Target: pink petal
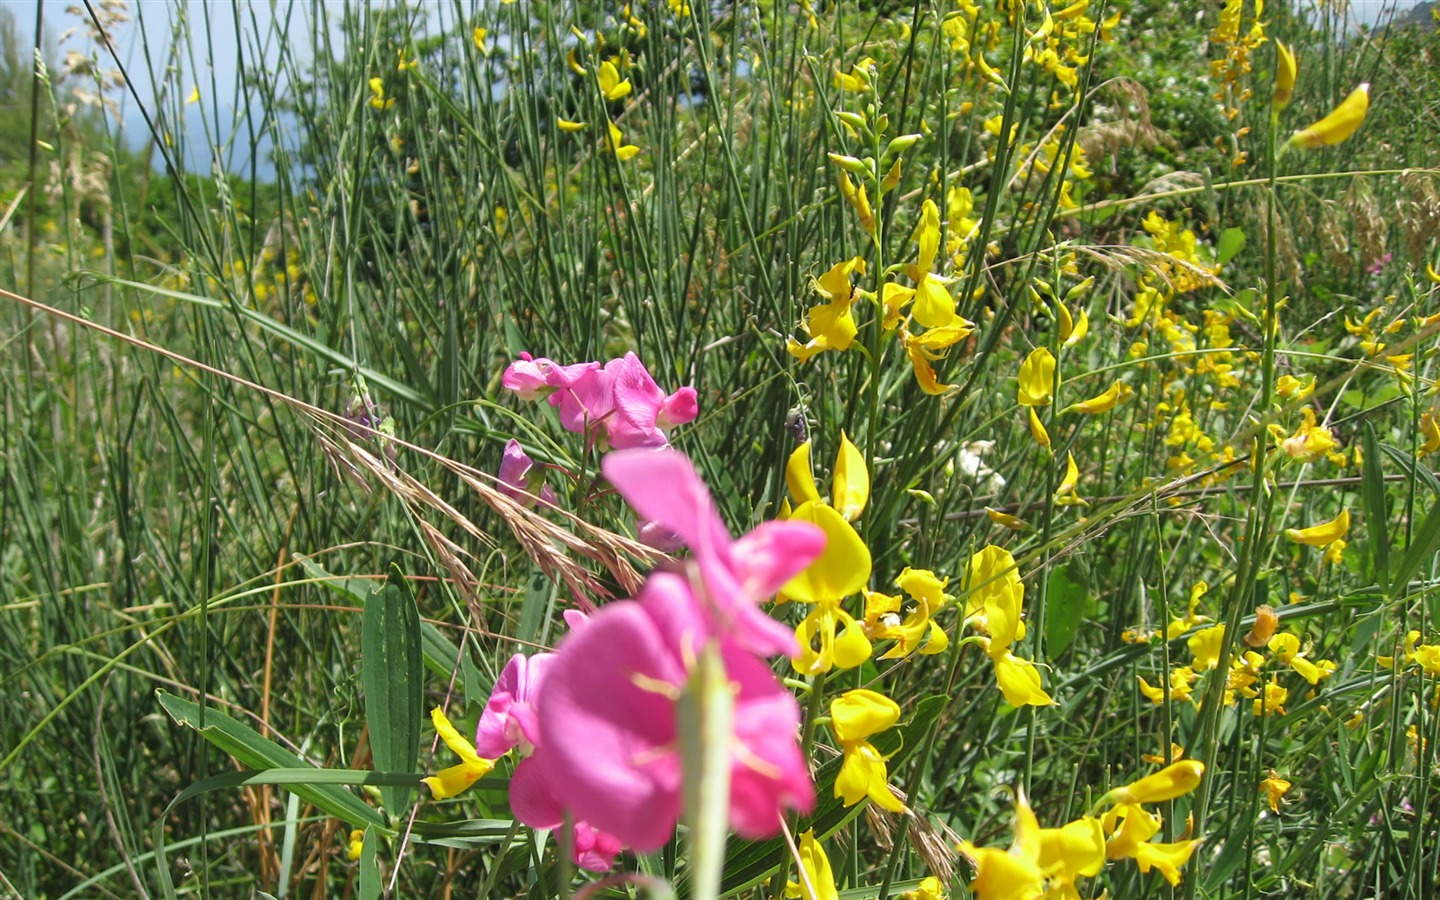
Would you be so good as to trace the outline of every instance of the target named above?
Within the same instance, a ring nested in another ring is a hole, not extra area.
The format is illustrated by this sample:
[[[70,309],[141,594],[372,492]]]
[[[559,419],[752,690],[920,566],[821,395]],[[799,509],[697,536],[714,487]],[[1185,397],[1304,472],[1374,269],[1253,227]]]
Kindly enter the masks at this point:
[[[686,385],[667,398],[661,406],[657,420],[658,427],[667,431],[679,425],[687,424],[695,419],[698,414],[698,395],[695,388]]]

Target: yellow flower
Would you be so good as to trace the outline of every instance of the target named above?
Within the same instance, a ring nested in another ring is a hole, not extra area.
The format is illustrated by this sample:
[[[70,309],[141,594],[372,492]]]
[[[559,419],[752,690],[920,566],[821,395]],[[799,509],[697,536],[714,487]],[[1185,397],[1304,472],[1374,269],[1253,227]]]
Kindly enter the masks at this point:
[[[1019,405],[1031,407],[1049,405],[1053,396],[1056,359],[1047,348],[1041,347],[1033,350],[1021,364],[1018,379],[1018,392],[1017,401]]]
[[[1050,881],[1046,896],[1069,897],[1074,895],[1074,881],[1080,877],[1094,877],[1102,870],[1106,859],[1106,844],[1103,829],[1099,820],[1091,816],[1085,816],[1061,827],[1041,829],[1038,863],[1042,871]]]
[[[1112,789],[1100,800],[1099,805],[1112,804],[1116,805],[1158,803],[1177,798],[1190,792],[1199,786],[1205,771],[1204,764],[1197,760],[1184,759],[1174,762],[1159,771],[1124,786]]]
[[[929,876],[921,880],[916,890],[904,892],[901,900],[946,900],[945,896],[944,887],[940,879],[934,876]]]
[[[1362,124],[1368,110],[1369,100],[1369,83],[1364,83],[1351,92],[1331,113],[1309,126],[1294,133],[1287,142],[1287,147],[1310,149],[1341,143],[1352,135]]]
[[[853,272],[865,273],[865,263],[862,257],[857,256],[833,266],[813,283],[817,294],[829,302],[812,308],[801,326],[812,339],[803,345],[793,338],[787,339],[787,351],[803,362],[824,350],[833,349],[843,351],[849,349],[858,333],[858,328],[853,317],[852,305],[854,294],[851,278]]]
[[[1267,778],[1260,783],[1259,789],[1265,792],[1268,804],[1272,812],[1278,813],[1281,799],[1292,787],[1292,782],[1281,778],[1272,770]]]
[[[617,159],[622,162],[629,160],[640,152],[640,148],[635,145],[624,145],[622,130],[613,122],[609,122],[608,127],[609,144]]]
[[[1066,471],[1055,493],[1054,499],[1057,504],[1064,505],[1087,505],[1085,500],[1078,496],[1076,492],[1079,476],[1079,472],[1072,453],[1067,452]]]
[[[1302,409],[1303,422],[1294,434],[1281,441],[1281,449],[1289,456],[1301,462],[1314,462],[1339,446],[1329,428],[1317,425],[1314,411],[1308,406]]]
[[[363,845],[364,829],[353,829],[349,835],[346,859],[352,862],[357,861],[361,858],[363,851]]]
[[[1266,684],[1262,695],[1254,699],[1252,703],[1252,712],[1254,716],[1271,715],[1287,715],[1284,706],[1288,699],[1288,689],[1273,683]]]
[[[802,833],[799,848],[799,860],[801,872],[801,881],[786,883],[785,896],[794,900],[838,900],[838,894],[831,865],[825,852],[815,838],[813,828]]]
[[[450,722],[440,707],[435,707],[431,713],[432,722],[438,734],[447,747],[462,760],[459,764],[445,769],[436,775],[421,780],[430,788],[434,800],[442,800],[456,795],[467,789],[493,769],[494,761],[480,758],[476,752],[474,743],[463,738]]]
[[[1078,412],[1086,414],[1097,414],[1107,412],[1113,409],[1120,403],[1133,394],[1133,389],[1123,382],[1116,381],[1104,392],[1088,399],[1068,406],[1063,412]]]
[[[386,96],[383,79],[379,77],[369,78],[368,84],[372,95],[369,99],[368,104],[378,110],[387,110],[395,104],[395,98]]]
[[[874,234],[876,223],[865,185],[861,183],[858,188],[843,169],[839,173],[839,183],[842,196],[846,201],[856,212],[862,227],[867,233]]]
[[[1133,855],[1137,865],[1142,873],[1147,873],[1153,868],[1159,871],[1171,886],[1180,884],[1181,878],[1180,868],[1185,865],[1201,841],[1197,839],[1165,843],[1157,843],[1149,842],[1140,844]]]
[[[476,49],[483,53],[486,49],[485,42],[488,32],[484,27],[478,26],[474,26],[472,33],[472,40]]]
[[[1027,406],[1029,427],[1032,437],[1040,447],[1044,448],[1048,451],[1051,445],[1051,440],[1047,430],[1038,415],[1034,406]]]
[[[1030,706],[1047,706],[1057,704],[1043,688],[1040,675],[1034,663],[1015,655],[1007,650],[1000,654],[991,653],[994,664],[997,682],[1007,703],[1017,707]]]
[[[556,125],[561,131],[568,132],[577,132],[587,128],[587,123],[556,118]]]
[[[613,62],[608,60],[600,63],[597,73],[597,82],[605,99],[609,101],[617,101],[630,94],[632,90],[631,82],[627,79],[621,79],[617,68]]]
[[[1198,631],[1188,639],[1187,644],[1193,656],[1195,669],[1204,671],[1216,668],[1225,635],[1225,626],[1220,624]]]
[[[1043,690],[1040,675],[1034,663],[1011,653],[1011,645],[1024,637],[1023,606],[1024,589],[1013,556],[1002,548],[990,544],[972,557],[968,567],[967,587],[970,591],[966,612],[968,620],[990,636],[983,646],[994,664],[997,682],[1007,702],[1014,706],[1037,705],[1053,705],[1053,699]]]
[[[1044,878],[1039,861],[1041,850],[1041,828],[1022,791],[1016,798],[1015,809],[1014,838],[1009,851],[977,847],[967,841],[962,841],[958,849],[975,863],[976,876],[967,887],[981,900],[1036,900],[1041,897],[1044,889]]]
[[[1276,73],[1272,101],[1272,109],[1274,113],[1280,112],[1290,103],[1297,74],[1297,62],[1294,53],[1284,42],[1276,40]]]
[[[883,808],[895,812],[904,812],[905,806],[888,786],[885,758],[867,741],[868,737],[893,727],[899,720],[900,708],[894,701],[874,691],[856,688],[843,694],[831,701],[831,728],[843,752],[842,767],[835,784],[835,795],[848,807],[867,797]]]
[[[1350,517],[1348,509],[1343,509],[1337,517],[1327,522],[1301,529],[1287,529],[1284,534],[1291,540],[1308,546],[1319,547],[1326,546],[1344,538],[1348,532]]]
[[[1030,527],[1026,522],[1014,516],[989,507],[985,507],[985,511],[989,519],[996,524],[1000,525],[1011,530],[1018,531],[1028,530]]]
[[[933,655],[944,651],[949,646],[949,638],[933,617],[952,597],[943,592],[949,579],[942,579],[929,570],[906,567],[895,580],[896,585],[903,589],[916,604],[915,608],[905,620],[888,628],[884,636],[896,638],[898,643],[883,655],[883,659],[902,658],[917,650],[923,655]],[[869,616],[867,602],[867,621]]]
[[[834,84],[839,90],[855,93],[862,93],[870,89],[872,76],[875,70],[875,60],[867,57],[860,60],[853,65],[849,74],[843,73],[837,69],[834,76]]]

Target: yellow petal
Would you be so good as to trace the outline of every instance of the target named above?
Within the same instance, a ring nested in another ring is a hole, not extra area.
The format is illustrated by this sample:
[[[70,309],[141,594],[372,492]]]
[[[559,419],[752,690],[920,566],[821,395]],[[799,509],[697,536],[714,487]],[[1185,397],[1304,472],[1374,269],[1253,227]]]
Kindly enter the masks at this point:
[[[1052,353],[1046,348],[1040,347],[1031,352],[1021,366],[1019,371],[1017,404],[1025,406],[1044,406],[1051,402],[1054,387],[1055,359]]]
[[[872,562],[869,550],[851,525],[835,509],[814,500],[800,504],[793,512],[790,520],[808,521],[820,527],[827,537],[825,548],[819,557],[784,586],[782,592],[791,599],[802,602],[818,602],[822,600],[836,600],[857,593],[864,588],[870,578]]]
[[[888,775],[885,760],[874,747],[867,742],[845,746],[841,770],[837,776],[835,784],[835,796],[841,799],[845,806],[854,805],[867,797],[883,808],[895,812],[904,812],[905,806],[888,787]]]
[[[1092,816],[1085,816],[1057,829],[1040,829],[1040,850],[1038,861],[1042,870],[1056,877],[1071,881],[1079,877],[1094,877],[1103,869],[1106,859],[1105,836],[1100,821]]]
[[[1034,406],[1027,407],[1030,433],[1038,445],[1048,450],[1052,444],[1048,432],[1041,421]]]
[[[1319,547],[1328,545],[1345,537],[1348,532],[1350,521],[1348,509],[1344,509],[1335,519],[1302,529],[1287,529],[1285,533],[1290,540],[1309,546]]]
[[[1197,760],[1186,759],[1175,762],[1157,772],[1109,792],[1103,800],[1116,804],[1134,804],[1157,803],[1177,798],[1190,792],[1199,786],[1205,771],[1204,764]]]
[[[985,512],[991,521],[1006,528],[1017,531],[1027,530],[1030,526],[1022,520],[1014,516],[989,507],[985,507]]]
[[[1068,496],[1073,495],[1078,484],[1079,472],[1072,453],[1067,452],[1067,459],[1066,472],[1055,494],[1057,499]]]
[[[800,898],[800,900],[838,900],[838,894],[831,865],[825,852],[814,836],[813,828],[803,833],[798,847],[800,864],[805,876],[800,883],[793,883],[796,889],[793,893],[787,884],[786,896]]]
[[[466,790],[491,770],[493,763],[480,759],[476,763],[466,762],[442,770],[438,775],[421,779],[430,789],[433,800],[445,800]]]
[[[1066,408],[1063,412],[1078,412],[1086,414],[1097,414],[1107,412],[1113,409],[1121,402],[1134,392],[1124,382],[1116,381],[1105,391],[1098,395],[1073,404]]]
[[[866,689],[853,689],[842,694],[831,701],[831,726],[838,741],[844,744],[851,744],[866,740],[873,735],[892,728],[898,721],[902,711],[897,703],[888,697],[875,691]]]
[[[1290,103],[1297,74],[1297,62],[1294,53],[1284,42],[1276,40],[1276,74],[1272,100],[1272,110],[1277,113],[1285,108]]]
[[[557,127],[562,131],[567,132],[577,132],[582,130],[587,127],[587,123],[578,121],[573,121],[557,118],[556,123]]]
[[[1180,868],[1187,862],[1201,841],[1197,839],[1167,843],[1145,843],[1138,846],[1133,856],[1141,872],[1146,874],[1153,868],[1157,869],[1172,886],[1180,884],[1181,878]]]
[[[864,457],[842,430],[841,441],[835,465],[833,484],[833,506],[849,522],[853,522],[861,515],[867,504],[870,484]]]
[[[811,443],[806,441],[796,447],[788,459],[785,472],[787,488],[797,505],[812,501],[819,503],[821,499],[814,478],[810,460]]]
[[[463,760],[470,763],[476,763],[481,762],[475,749],[474,743],[461,736],[448,719],[442,708],[437,706],[431,712],[432,723],[437,733],[448,748]]]
[[[1364,121],[1369,105],[1369,83],[1359,86],[1328,115],[1304,129],[1295,132],[1286,143],[1290,147],[1312,149],[1340,143],[1350,137]]]
[[[1007,652],[1002,655],[993,656],[997,682],[1007,702],[1016,707],[1054,705],[1055,701],[1043,689],[1040,675],[1034,663]]]

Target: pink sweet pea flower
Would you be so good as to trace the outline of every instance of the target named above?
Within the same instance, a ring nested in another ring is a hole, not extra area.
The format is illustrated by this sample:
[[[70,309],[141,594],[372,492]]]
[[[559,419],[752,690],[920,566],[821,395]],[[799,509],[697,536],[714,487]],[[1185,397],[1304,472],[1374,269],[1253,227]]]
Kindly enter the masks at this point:
[[[686,387],[667,397],[643,364],[633,352],[606,364],[605,371],[610,380],[615,414],[605,423],[611,449],[656,448],[667,446],[666,430],[693,420],[698,412],[698,401],[694,388]]]
[[[484,758],[497,758],[516,748],[520,757],[513,774],[510,789],[511,811],[520,822],[534,829],[557,829],[564,823],[564,813],[541,761],[535,758],[540,733],[536,711],[542,685],[556,657],[554,653],[537,653],[532,656],[517,654],[508,661],[494,687],[490,698],[477,726],[475,751]],[[580,819],[574,823],[571,838],[571,856],[576,865],[589,871],[601,872],[610,870],[624,843]]]
[[[657,850],[671,837],[681,812],[682,775],[677,701],[690,679],[689,668],[707,643],[718,640],[726,675],[736,691],[731,759],[730,825],[741,835],[755,840],[778,832],[784,809],[811,810],[815,792],[796,738],[801,715],[797,703],[764,662],[712,630],[707,612],[696,600],[686,579],[673,572],[654,573],[636,600],[612,603],[593,615],[585,628],[563,641],[548,672],[543,702],[538,707],[541,744],[532,760],[571,814],[641,852]]]
[[[519,360],[508,366],[502,376],[502,387],[516,391],[522,400],[532,400],[552,394],[556,390],[569,387],[584,378],[586,374],[601,369],[597,362],[580,363],[567,366],[561,366],[546,358],[534,358],[527,352],[521,352]],[[551,400],[552,405],[558,405],[557,401]]]
[[[799,648],[793,631],[761,610],[757,604],[772,597],[788,580],[817,558],[825,546],[825,534],[812,523],[797,521],[766,522],[738,540],[732,540],[713,503],[710,493],[686,456],[669,448],[656,451],[616,451],[602,459],[601,471],[646,522],[666,526],[678,534],[694,554],[706,589],[702,607],[713,631],[731,638],[750,652],[763,656],[798,654]]]
[[[500,491],[528,508],[534,504],[536,494],[533,490],[533,479],[529,474],[534,464],[532,459],[525,453],[517,439],[511,439],[506,444],[498,474]],[[555,506],[557,499],[554,490],[547,484],[543,484],[537,496],[548,505]]]

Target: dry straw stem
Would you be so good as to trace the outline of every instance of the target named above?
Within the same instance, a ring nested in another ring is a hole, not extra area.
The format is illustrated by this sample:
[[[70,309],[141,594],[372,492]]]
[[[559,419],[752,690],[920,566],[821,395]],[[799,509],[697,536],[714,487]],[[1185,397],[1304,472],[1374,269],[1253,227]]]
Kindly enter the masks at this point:
[[[341,473],[365,482],[367,476],[401,499],[419,522],[422,534],[452,575],[468,600],[478,602],[474,589],[476,581],[462,559],[468,554],[423,517],[426,512],[446,518],[482,544],[493,544],[493,538],[430,488],[392,462],[384,460],[343,435],[356,430],[432,460],[460,478],[507,525],[524,550],[547,577],[568,588],[574,601],[583,608],[593,608],[593,598],[611,596],[611,591],[596,572],[581,564],[578,558],[588,559],[613,577],[623,591],[634,594],[644,581],[633,560],[656,561],[664,555],[626,536],[603,529],[553,506],[546,510],[564,521],[561,525],[527,509],[492,486],[496,477],[432,451],[387,435],[264,386],[167,349],[1,288],[0,297],[229,381],[277,401],[308,422],[318,442]]]

